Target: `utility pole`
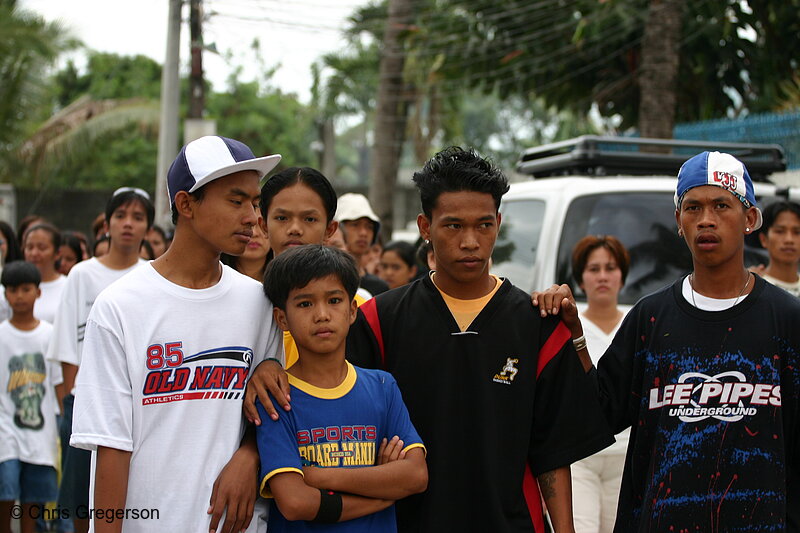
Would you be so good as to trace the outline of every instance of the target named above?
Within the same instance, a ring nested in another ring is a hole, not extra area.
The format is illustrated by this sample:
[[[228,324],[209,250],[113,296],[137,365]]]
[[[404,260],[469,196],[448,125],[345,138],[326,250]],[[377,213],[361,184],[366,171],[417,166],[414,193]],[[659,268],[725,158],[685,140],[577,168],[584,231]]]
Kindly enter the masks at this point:
[[[203,76],[202,55],[203,44],[202,29],[202,13],[201,0],[190,0],[190,29],[191,69],[189,81],[190,86],[189,119],[202,119],[204,110],[205,100],[205,88]]]
[[[190,43],[191,65],[189,80],[189,108],[188,115],[184,123],[184,142],[188,143],[203,136],[216,134],[216,121],[203,119],[205,108],[205,86],[202,59],[204,44],[202,29],[203,15],[202,0],[189,0],[190,12]]]
[[[155,195],[156,223],[163,227],[171,226],[171,208],[167,194],[166,179],[168,169],[179,148],[178,131],[179,106],[180,102],[179,65],[179,50],[182,0],[169,0],[169,6],[166,55],[162,73],[161,90],[159,139]]]

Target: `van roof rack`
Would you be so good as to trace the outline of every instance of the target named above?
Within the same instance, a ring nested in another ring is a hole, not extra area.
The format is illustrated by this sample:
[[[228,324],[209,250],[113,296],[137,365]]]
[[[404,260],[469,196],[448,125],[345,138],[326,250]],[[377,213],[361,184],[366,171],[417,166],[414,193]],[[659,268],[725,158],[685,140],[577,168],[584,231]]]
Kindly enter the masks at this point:
[[[732,143],[700,141],[586,135],[563,141],[548,144],[525,150],[517,164],[517,171],[537,178],[570,175],[605,176],[622,174],[643,176],[652,175],[676,176],[683,162],[702,151],[715,150],[730,153],[743,162],[754,181],[768,181],[769,174],[787,169],[784,149],[777,144]]]

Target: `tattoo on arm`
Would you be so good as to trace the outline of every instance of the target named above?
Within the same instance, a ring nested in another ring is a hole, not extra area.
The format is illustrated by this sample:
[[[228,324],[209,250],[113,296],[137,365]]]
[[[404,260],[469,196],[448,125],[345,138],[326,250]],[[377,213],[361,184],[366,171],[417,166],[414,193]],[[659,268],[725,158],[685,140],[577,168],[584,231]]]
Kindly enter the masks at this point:
[[[551,471],[539,475],[537,478],[538,482],[541,492],[543,498],[547,500],[555,496],[556,492],[555,489],[555,485],[556,477],[555,472]]]

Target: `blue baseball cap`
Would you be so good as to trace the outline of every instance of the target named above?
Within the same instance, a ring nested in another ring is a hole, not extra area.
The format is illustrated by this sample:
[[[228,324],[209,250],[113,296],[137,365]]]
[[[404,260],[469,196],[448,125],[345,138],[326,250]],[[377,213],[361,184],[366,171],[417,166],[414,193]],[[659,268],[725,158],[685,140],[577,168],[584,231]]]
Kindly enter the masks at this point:
[[[676,208],[680,207],[684,194],[690,189],[700,186],[711,185],[725,189],[735,196],[746,208],[755,207],[757,211],[757,220],[753,230],[759,229],[762,224],[762,214],[756,203],[753,184],[749,174],[744,164],[733,156],[726,153],[706,151],[687,160],[681,167],[678,174],[676,192],[674,198]]]
[[[280,162],[281,156],[277,154],[256,158],[250,148],[240,141],[219,136],[204,136],[189,143],[183,147],[169,169],[167,177],[167,187],[171,205],[173,205],[176,194],[181,191],[193,192],[214,180],[240,171],[249,170],[257,171],[260,180]]]

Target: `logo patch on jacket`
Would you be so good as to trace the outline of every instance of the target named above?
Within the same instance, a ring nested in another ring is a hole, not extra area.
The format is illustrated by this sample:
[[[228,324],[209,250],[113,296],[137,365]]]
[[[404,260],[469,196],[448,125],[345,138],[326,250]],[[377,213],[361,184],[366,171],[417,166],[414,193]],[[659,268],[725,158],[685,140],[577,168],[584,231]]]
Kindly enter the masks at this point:
[[[508,357],[500,373],[494,375],[493,381],[499,383],[510,385],[513,381],[517,374],[518,370],[515,365],[519,363],[519,359]]]

